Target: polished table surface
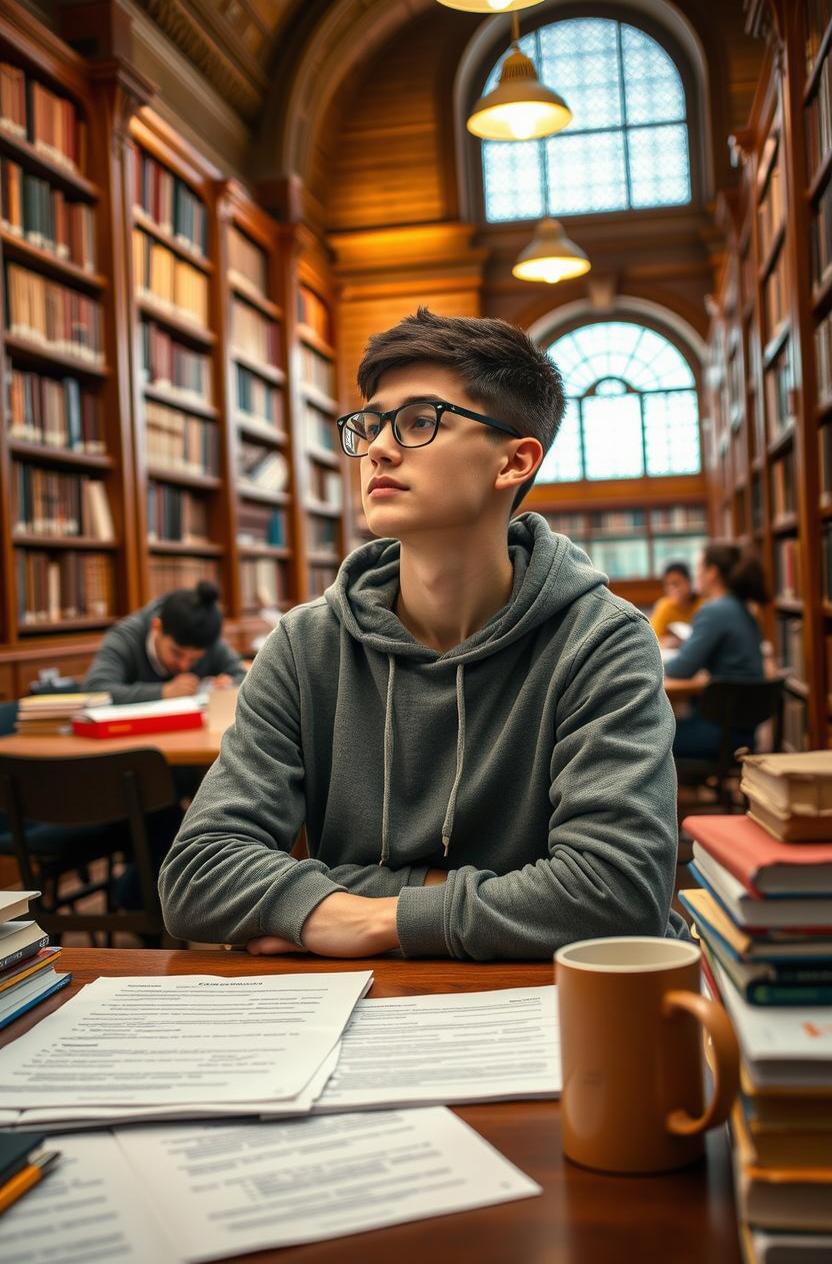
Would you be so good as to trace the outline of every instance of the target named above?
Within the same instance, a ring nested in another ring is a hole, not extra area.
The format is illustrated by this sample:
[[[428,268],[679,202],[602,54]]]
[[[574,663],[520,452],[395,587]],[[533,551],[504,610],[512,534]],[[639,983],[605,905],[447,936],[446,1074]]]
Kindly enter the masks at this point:
[[[179,765],[209,767],[219,754],[222,734],[204,728],[151,734],[139,734],[121,738],[91,739],[70,734],[62,735],[26,735],[14,734],[0,738],[0,754],[36,757],[67,757],[113,753],[119,751],[151,748],[159,750],[170,765]]]
[[[457,1108],[460,1116],[543,1188],[543,1196],[490,1208],[421,1221],[331,1241],[239,1257],[248,1264],[392,1264],[445,1264],[449,1260],[476,1264],[623,1264],[738,1264],[740,1259],[727,1140],[722,1129],[709,1135],[707,1160],[680,1172],[656,1177],[611,1177],[588,1172],[564,1161],[561,1150],[558,1102],[498,1103]],[[547,964],[488,964],[390,959],[335,961],[299,957],[253,958],[242,952],[93,949],[66,949],[59,967],[73,971],[72,984],[0,1032],[0,1045],[23,1033],[89,981],[101,976],[213,973],[222,975],[374,969],[372,997],[467,991],[546,984],[553,978]]]

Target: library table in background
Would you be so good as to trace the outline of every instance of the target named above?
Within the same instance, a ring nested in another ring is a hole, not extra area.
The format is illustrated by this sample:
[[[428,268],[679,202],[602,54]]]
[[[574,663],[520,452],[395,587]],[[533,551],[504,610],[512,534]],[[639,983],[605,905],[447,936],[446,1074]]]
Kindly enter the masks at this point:
[[[219,755],[222,734],[203,728],[189,730],[151,734],[139,734],[117,738],[95,739],[80,737],[73,734],[59,735],[26,735],[14,734],[0,738],[0,754],[46,758],[106,754],[125,750],[148,749],[160,750],[170,766],[179,765],[208,768]]]
[[[654,1177],[612,1177],[592,1173],[565,1162],[561,1151],[558,1101],[497,1103],[457,1108],[457,1113],[502,1153],[544,1188],[540,1197],[273,1252],[260,1252],[238,1257],[241,1264],[440,1264],[453,1260],[489,1264],[663,1264],[740,1264],[728,1143],[723,1129],[709,1134],[707,1160],[680,1172]],[[376,977],[370,997],[471,991],[545,984],[552,980],[552,967],[544,963],[493,964],[385,959],[338,961],[299,957],[251,957],[243,952],[94,949],[65,949],[59,967],[73,971],[72,984],[0,1032],[0,1046],[23,1033],[87,983],[100,976],[197,974],[233,975],[373,969]]]

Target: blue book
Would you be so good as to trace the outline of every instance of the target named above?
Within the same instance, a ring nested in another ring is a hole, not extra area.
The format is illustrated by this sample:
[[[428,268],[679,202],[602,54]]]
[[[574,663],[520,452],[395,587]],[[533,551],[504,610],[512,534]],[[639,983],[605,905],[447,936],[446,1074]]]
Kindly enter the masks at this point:
[[[30,987],[22,986],[14,991],[12,1000],[15,1006],[11,1011],[6,1010],[0,1011],[0,1029],[4,1028],[17,1018],[54,993],[68,984],[72,977],[70,972],[55,974],[53,979],[44,979],[36,975]],[[37,989],[33,984],[38,984]]]

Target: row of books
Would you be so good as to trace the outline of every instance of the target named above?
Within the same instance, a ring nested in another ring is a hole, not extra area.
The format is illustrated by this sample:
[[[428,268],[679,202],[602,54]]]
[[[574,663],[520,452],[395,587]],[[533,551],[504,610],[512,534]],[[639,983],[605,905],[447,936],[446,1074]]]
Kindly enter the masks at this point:
[[[205,274],[136,227],[133,231],[133,273],[137,293],[165,306],[204,327],[208,320],[208,282]]]
[[[283,416],[281,391],[255,374],[246,367],[238,364],[236,368],[236,394],[238,411],[257,420],[261,420],[280,429],[282,424]]]
[[[250,558],[241,560],[240,568],[241,603],[244,610],[251,611],[263,608],[274,608],[285,600],[284,563],[267,558]]]
[[[341,510],[343,499],[343,479],[340,472],[314,463],[310,463],[308,486],[311,497],[316,501],[332,509]]]
[[[288,486],[289,476],[288,462],[282,452],[242,439],[237,446],[238,476],[242,483],[263,491],[284,492]]]
[[[825,280],[832,258],[832,185],[827,184],[818,202],[817,210],[810,223],[811,273],[813,283],[818,284]]]
[[[134,202],[163,232],[185,243],[202,255],[207,255],[207,237],[208,225],[205,205],[188,185],[138,146],[133,146],[132,167]]]
[[[301,353],[301,379],[304,384],[310,385],[330,398],[334,398],[336,393],[334,366],[330,360],[311,347],[302,344],[300,349]]]
[[[309,514],[307,518],[307,540],[309,550],[313,552],[328,553],[337,553],[339,548],[339,523],[337,519]]]
[[[239,505],[237,519],[237,541],[240,547],[266,545],[274,547],[285,547],[288,541],[287,516],[284,509],[274,509],[249,501],[244,501]]]
[[[315,563],[308,568],[308,590],[310,599],[320,596],[336,581],[338,570],[337,565]]]
[[[0,129],[27,141],[52,161],[81,172],[86,163],[86,125],[71,101],[58,95],[24,72],[23,68],[7,63],[0,63]]]
[[[619,535],[645,530],[646,524],[646,513],[642,510],[631,510],[594,513],[590,515],[590,530],[598,534]]]
[[[49,946],[49,938],[30,915],[29,904],[40,895],[39,891],[18,891],[0,891],[0,996],[0,1028],[4,1027],[68,983],[72,976],[68,973],[59,974],[55,968],[60,958],[61,948]]]
[[[803,623],[801,619],[788,616],[778,616],[776,627],[777,661],[790,675],[800,680],[805,679],[805,669]]]
[[[687,505],[681,504],[650,510],[650,517],[653,531],[704,531],[707,526],[707,511],[703,505]]]
[[[806,74],[808,79],[814,68],[827,28],[832,17],[832,0],[805,0],[805,40]]]
[[[0,218],[4,227],[36,246],[91,272],[95,270],[95,221],[93,207],[85,202],[69,200],[62,190],[54,188],[49,182],[26,171],[18,164],[9,159],[0,161]]]
[[[774,549],[776,593],[778,597],[788,600],[800,599],[802,592],[800,569],[800,562],[799,541],[795,538],[789,537],[776,540]]]
[[[251,306],[235,297],[232,301],[231,316],[231,339],[232,347],[246,356],[269,366],[276,366],[279,361],[279,349],[278,326]]]
[[[79,618],[109,618],[115,614],[115,604],[112,559],[108,555],[64,550],[58,556],[27,549],[16,551],[16,568],[18,615],[21,626],[31,627]]]
[[[115,537],[112,517],[103,480],[90,476],[45,469],[22,462],[13,462],[13,533],[60,537],[80,536],[111,542]]]
[[[742,1234],[750,1260],[773,1257],[775,1244],[762,1240],[800,1232],[807,1258],[823,1258],[823,1251],[832,1252],[832,1109],[832,750],[801,755],[754,755],[743,762],[742,788],[749,801],[749,816],[687,818],[682,827],[694,838],[692,871],[702,887],[679,894],[693,918],[702,944],[707,985],[723,1002],[735,1027],[741,1051],[741,1092],[731,1116],[737,1198]],[[804,1258],[796,1248],[787,1258]]]
[[[183,557],[174,557],[152,556],[149,561],[149,585],[151,600],[179,588],[194,588],[199,581],[204,579],[219,584],[219,564],[210,559]]]
[[[306,446],[313,449],[318,449],[331,453],[336,453],[338,442],[337,431],[332,419],[307,401],[303,406],[302,419]]]
[[[761,260],[766,258],[776,235],[784,223],[785,217],[784,195],[782,169],[782,150],[779,146],[763,197],[759,203],[757,211],[759,253]]]
[[[796,507],[795,500],[795,494],[796,488],[794,470],[794,458],[792,452],[788,452],[771,464],[771,479],[772,507],[775,520],[785,515],[793,513]]]
[[[783,749],[788,751],[797,752],[808,750],[808,720],[805,700],[786,691],[783,696],[782,707],[782,741]]]
[[[147,527],[149,540],[170,541],[195,544],[207,543],[209,539],[209,506],[205,497],[172,485],[150,480],[147,489]]]
[[[778,330],[788,313],[789,307],[789,299],[784,258],[784,253],[781,251],[775,264],[767,277],[764,288],[765,338],[770,339]]]
[[[582,514],[551,513],[544,515],[552,531],[558,534],[562,534],[574,539],[581,539],[587,532],[587,517]]]
[[[795,382],[793,370],[791,341],[789,337],[779,353],[765,373],[765,398],[768,438],[771,443],[793,424],[795,409]]]
[[[211,362],[209,357],[188,347],[151,320],[142,320],[140,327],[140,344],[143,381],[150,385],[181,392],[193,397],[195,402],[210,405],[212,397],[211,382]]]
[[[105,450],[98,397],[91,391],[83,389],[77,379],[71,377],[55,378],[33,371],[14,368],[7,362],[7,379],[9,386],[9,433],[11,437],[45,446],[90,454],[102,454]]]
[[[818,400],[823,401],[832,397],[832,313],[825,316],[815,328],[814,339],[817,395]]]
[[[17,265],[9,263],[6,268],[6,291],[8,332],[12,335],[43,344],[56,352],[73,355],[96,365],[104,363],[101,306],[97,301]]]
[[[825,157],[832,146],[832,70],[827,56],[821,69],[816,89],[806,109],[807,163],[810,183],[821,166]]]
[[[326,304],[315,292],[305,285],[301,285],[298,289],[297,296],[297,318],[299,322],[313,330],[324,342],[330,344],[332,340],[331,321],[329,309]]]
[[[144,406],[147,461],[151,465],[194,474],[217,475],[219,471],[219,430],[217,424],[146,399]]]
[[[268,296],[268,261],[266,253],[246,236],[236,225],[232,224],[229,229],[228,242],[228,266],[230,271],[242,277],[264,297]]]

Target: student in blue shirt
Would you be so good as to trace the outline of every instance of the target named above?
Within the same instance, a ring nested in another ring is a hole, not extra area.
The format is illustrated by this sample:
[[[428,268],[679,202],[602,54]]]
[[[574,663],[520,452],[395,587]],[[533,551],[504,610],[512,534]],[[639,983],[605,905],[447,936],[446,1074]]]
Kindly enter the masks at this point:
[[[712,678],[755,681],[764,679],[760,626],[749,604],[764,605],[769,599],[762,567],[754,556],[743,553],[735,544],[714,542],[706,547],[697,565],[696,588],[705,601],[692,620],[692,633],[677,654],[665,664],[665,676],[674,679],[690,679],[704,669]],[[675,756],[685,758],[709,758],[719,754],[720,728],[700,715],[694,702],[690,714],[678,718],[673,750]],[[753,746],[754,734],[753,730],[736,732],[736,744]]]

